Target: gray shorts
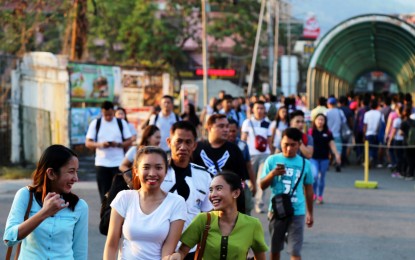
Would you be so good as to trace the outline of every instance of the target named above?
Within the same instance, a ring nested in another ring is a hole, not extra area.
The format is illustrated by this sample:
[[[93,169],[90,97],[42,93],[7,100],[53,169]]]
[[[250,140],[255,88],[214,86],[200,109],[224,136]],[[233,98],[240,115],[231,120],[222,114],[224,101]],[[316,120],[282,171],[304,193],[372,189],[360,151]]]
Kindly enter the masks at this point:
[[[284,248],[284,243],[287,235],[287,249],[288,253],[292,256],[301,256],[300,252],[302,248],[304,235],[305,218],[304,214],[299,216],[295,216],[291,218],[281,219],[272,218],[269,224],[269,228],[271,244],[271,253],[276,253],[282,251]]]

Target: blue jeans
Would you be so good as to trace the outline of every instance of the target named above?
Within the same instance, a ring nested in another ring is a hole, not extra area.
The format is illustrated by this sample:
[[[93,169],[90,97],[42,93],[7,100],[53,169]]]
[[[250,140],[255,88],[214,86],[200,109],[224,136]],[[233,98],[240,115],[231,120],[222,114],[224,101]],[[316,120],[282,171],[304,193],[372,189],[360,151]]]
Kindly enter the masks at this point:
[[[343,144],[343,142],[340,136],[336,137],[334,137],[334,140],[337,151],[340,154],[342,154]]]
[[[316,196],[323,196],[324,189],[325,185],[325,178],[329,165],[329,159],[312,159],[314,158],[310,159],[313,177],[314,177],[313,189]]]

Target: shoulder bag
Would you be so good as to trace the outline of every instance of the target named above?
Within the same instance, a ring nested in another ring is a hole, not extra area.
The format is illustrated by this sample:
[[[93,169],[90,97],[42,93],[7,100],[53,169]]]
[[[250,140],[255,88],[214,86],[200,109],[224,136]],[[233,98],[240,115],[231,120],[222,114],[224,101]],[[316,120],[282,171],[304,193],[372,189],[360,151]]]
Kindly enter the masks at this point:
[[[24,221],[26,221],[28,219],[29,215],[33,200],[33,193],[35,193],[28,188],[30,187],[27,187],[30,193],[29,201],[28,204],[24,217]],[[13,246],[9,247],[8,247],[5,260],[10,260],[11,258],[12,253],[13,249]],[[19,257],[21,246],[21,241],[16,247],[16,251],[14,259],[17,260]]]
[[[305,161],[304,157],[302,157],[303,159],[303,164],[301,173],[294,187],[290,193],[288,194],[279,194],[274,196],[271,201],[273,213],[273,217],[277,218],[278,219],[284,219],[290,217],[294,215],[294,209],[292,204],[291,199],[298,185],[299,184],[303,174],[304,173]]]
[[[256,149],[261,152],[265,152],[268,144],[267,139],[260,135],[256,135],[255,130],[253,124],[251,120],[249,120],[252,128],[253,129],[254,137],[254,143],[255,149]]]
[[[194,260],[201,260],[203,257],[205,249],[208,233],[210,229],[211,217],[211,213],[209,212],[207,212],[207,219],[205,227],[203,232],[202,239],[198,245],[196,251],[195,255]]]

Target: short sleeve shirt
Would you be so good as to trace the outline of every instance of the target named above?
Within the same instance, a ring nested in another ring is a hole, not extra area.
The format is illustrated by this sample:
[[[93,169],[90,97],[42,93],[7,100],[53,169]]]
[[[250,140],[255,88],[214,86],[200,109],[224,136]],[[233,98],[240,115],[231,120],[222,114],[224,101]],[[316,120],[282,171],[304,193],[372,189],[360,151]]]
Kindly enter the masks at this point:
[[[123,239],[119,254],[118,259],[146,259],[150,260],[157,259],[161,259],[161,250],[170,229],[170,223],[177,220],[185,220],[187,211],[185,202],[183,198],[176,194],[168,193],[162,203],[151,213],[147,215],[141,209],[139,195],[136,190],[125,190],[119,192],[111,204],[112,209],[116,210],[124,219],[122,230]]]
[[[210,229],[207,238],[203,259],[230,259],[245,260],[249,249],[251,248],[255,252],[266,252],[268,248],[265,242],[263,229],[260,221],[256,218],[240,213],[239,214],[234,228],[229,236],[222,236],[218,223],[219,217],[218,219],[219,211],[212,211]],[[192,247],[199,243],[207,220],[207,216],[205,212],[197,216],[183,234],[181,238],[182,243],[190,247]]]
[[[288,158],[284,156],[280,153],[281,154],[270,155],[266,160],[264,164],[263,171],[261,175],[261,179],[264,179],[269,173],[272,170],[276,167],[277,163],[283,164],[285,165],[286,173],[283,175],[274,177],[271,184],[271,193],[269,207],[270,212],[271,210],[271,198],[276,195],[281,194],[287,194],[291,193],[294,186],[300,176],[303,165],[303,158],[298,155],[292,158]],[[294,215],[305,215],[305,199],[303,185],[308,185],[313,184],[313,177],[309,160],[304,159],[305,164],[304,167],[304,172],[302,177],[291,199],[293,205],[294,211]]]

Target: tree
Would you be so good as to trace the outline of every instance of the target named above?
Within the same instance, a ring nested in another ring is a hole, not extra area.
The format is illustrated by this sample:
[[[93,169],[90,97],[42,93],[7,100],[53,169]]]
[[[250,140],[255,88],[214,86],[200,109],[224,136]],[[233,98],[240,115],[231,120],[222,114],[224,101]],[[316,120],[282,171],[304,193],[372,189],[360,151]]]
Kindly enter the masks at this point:
[[[1,26],[0,33],[0,49],[5,53],[21,56],[26,52],[39,50],[60,53],[62,42],[61,36],[67,20],[66,10],[70,9],[70,1],[60,1],[60,5],[55,5],[42,0],[30,1],[13,1],[1,0],[0,5],[2,9],[0,17],[0,22]]]

